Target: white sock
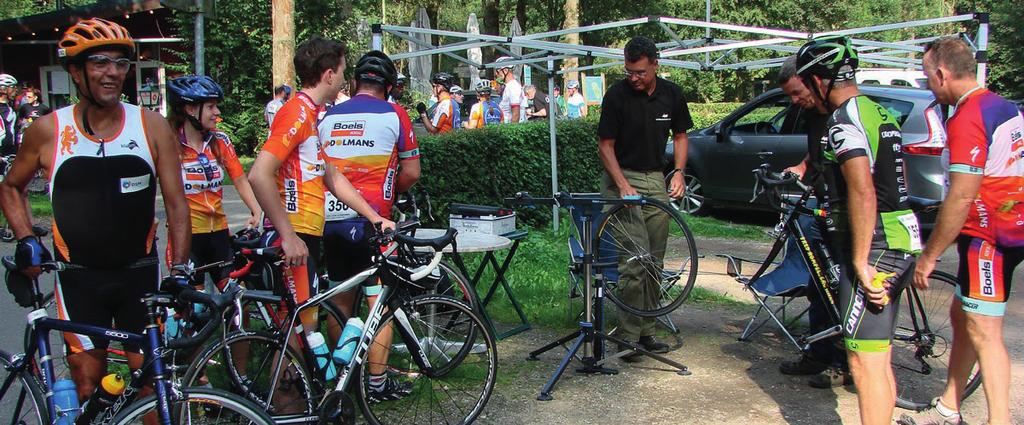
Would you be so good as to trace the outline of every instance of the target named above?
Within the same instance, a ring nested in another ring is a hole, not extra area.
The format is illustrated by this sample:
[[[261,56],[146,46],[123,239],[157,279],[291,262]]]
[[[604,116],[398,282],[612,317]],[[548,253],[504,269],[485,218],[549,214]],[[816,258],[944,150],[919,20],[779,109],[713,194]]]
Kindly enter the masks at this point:
[[[935,404],[935,408],[938,413],[942,416],[947,418],[955,415],[959,417],[959,411],[951,409],[944,405],[941,398],[937,398]]]

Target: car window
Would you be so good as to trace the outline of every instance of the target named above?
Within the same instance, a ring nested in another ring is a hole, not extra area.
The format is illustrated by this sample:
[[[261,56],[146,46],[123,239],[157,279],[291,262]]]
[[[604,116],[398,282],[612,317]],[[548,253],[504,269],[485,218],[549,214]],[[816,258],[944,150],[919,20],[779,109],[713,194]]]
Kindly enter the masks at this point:
[[[927,78],[921,78],[915,80],[918,84],[919,89],[920,88],[927,89],[928,87],[928,82]]]
[[[912,102],[905,101],[878,96],[874,96],[868,95],[871,99],[886,109],[897,121],[900,126],[902,126],[909,116],[913,109],[914,105]]]
[[[908,82],[904,80],[900,79],[895,79],[891,81],[891,85],[896,86],[900,86],[911,87],[912,85]]]
[[[871,85],[878,85],[880,84],[878,80],[865,80],[860,84]]]
[[[732,131],[736,133],[751,134],[779,134],[783,127],[784,123],[790,103],[788,97],[780,96],[762,103],[746,113],[735,121]]]

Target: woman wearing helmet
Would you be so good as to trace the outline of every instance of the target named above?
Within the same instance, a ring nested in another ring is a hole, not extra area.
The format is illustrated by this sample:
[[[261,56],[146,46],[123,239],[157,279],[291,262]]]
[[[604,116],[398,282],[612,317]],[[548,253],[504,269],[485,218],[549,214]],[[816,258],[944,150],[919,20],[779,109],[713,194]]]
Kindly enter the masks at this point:
[[[262,213],[230,140],[226,134],[215,129],[221,113],[217,104],[223,100],[223,90],[213,79],[207,76],[183,76],[170,81],[167,86],[170,109],[168,119],[178,137],[178,149],[182,179],[190,211],[192,233],[190,259],[198,266],[231,259],[233,254],[226,217],[222,205],[223,191],[222,187],[226,172],[230,177],[242,200],[249,207],[251,214],[245,227],[252,228],[257,226]],[[226,282],[228,269],[219,269],[208,273],[219,288]]]
[[[490,80],[481,79],[475,86],[478,102],[472,106],[470,113],[469,119],[466,123],[466,128],[481,128],[487,125],[493,125],[500,124],[503,119],[502,111],[496,102],[491,98],[492,88]]]
[[[432,107],[432,111],[428,114],[427,108],[423,103],[417,104],[417,110],[420,114],[419,118],[429,133],[434,134],[438,134],[450,132],[454,129],[455,118],[458,114],[458,106],[451,98],[449,91],[455,82],[455,77],[447,72],[439,72],[431,79],[433,94],[438,97],[438,102]]]
[[[586,117],[588,112],[586,103],[584,97],[579,92],[579,82],[576,80],[571,80],[566,83],[567,93],[566,105],[567,111],[567,118],[572,119],[577,119]]]

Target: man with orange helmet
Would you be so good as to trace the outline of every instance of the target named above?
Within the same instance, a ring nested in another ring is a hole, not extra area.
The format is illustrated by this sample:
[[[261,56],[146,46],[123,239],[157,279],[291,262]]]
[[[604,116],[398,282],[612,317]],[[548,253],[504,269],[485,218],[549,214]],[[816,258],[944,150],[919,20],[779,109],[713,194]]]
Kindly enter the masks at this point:
[[[65,271],[58,272],[55,293],[60,318],[108,328],[115,322],[119,330],[141,333],[147,321],[142,296],[156,291],[161,277],[155,244],[156,219],[155,212],[156,191],[159,184],[168,220],[172,276],[183,276],[190,272],[187,262],[190,240],[189,209],[184,196],[180,174],[175,135],[165,119],[155,112],[120,101],[125,78],[135,57],[135,44],[125,27],[100,18],[82,20],[65,31],[56,51],[78,90],[80,101],[42,117],[26,129],[21,148],[10,172],[0,184],[0,203],[18,239],[15,259],[21,272],[33,278],[40,273],[40,264],[52,257],[32,231],[28,213],[21,198],[22,190],[40,168],[49,176],[53,209],[53,245],[57,260],[69,264]],[[106,370],[106,343],[66,332],[67,360],[81,400],[91,395]],[[140,368],[143,359],[137,347],[127,347],[129,367]]]

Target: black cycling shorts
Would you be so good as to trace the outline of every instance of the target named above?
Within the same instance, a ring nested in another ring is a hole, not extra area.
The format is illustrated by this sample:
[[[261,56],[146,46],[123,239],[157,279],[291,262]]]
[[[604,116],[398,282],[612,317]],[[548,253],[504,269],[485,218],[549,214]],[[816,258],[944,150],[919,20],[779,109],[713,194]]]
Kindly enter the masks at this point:
[[[209,264],[233,259],[233,250],[229,233],[227,229],[209,233],[202,233],[192,234],[190,258],[196,268]],[[207,275],[211,278],[214,284],[219,284],[223,280],[227,279],[231,271],[230,267],[210,270],[194,277],[200,282],[204,282]]]
[[[363,234],[353,236],[353,228],[358,231],[365,223],[352,220],[330,221],[326,223],[323,239],[324,247],[324,262],[326,266],[328,278],[331,282],[341,282],[369,268],[372,264],[373,248],[367,242]]]
[[[148,322],[145,304],[140,301],[144,295],[156,292],[161,278],[158,260],[154,259],[154,264],[140,267],[110,270],[96,269],[76,269],[57,272],[55,296],[59,318],[85,324],[137,333],[142,333]],[[66,353],[71,354],[93,349],[107,349],[108,341],[95,340],[84,335],[64,332]],[[125,351],[139,352],[141,347],[125,345]]]
[[[898,315],[900,297],[912,278],[912,271],[916,258],[911,254],[897,251],[872,249],[869,253],[868,262],[879,272],[896,273],[895,277],[891,278],[889,282],[896,282],[890,287],[889,294],[890,302],[881,309],[866,299],[864,290],[858,282],[852,264],[845,258],[836,258],[840,265],[839,298],[839,306],[843,331],[847,350],[854,352],[885,352],[889,350]]]

